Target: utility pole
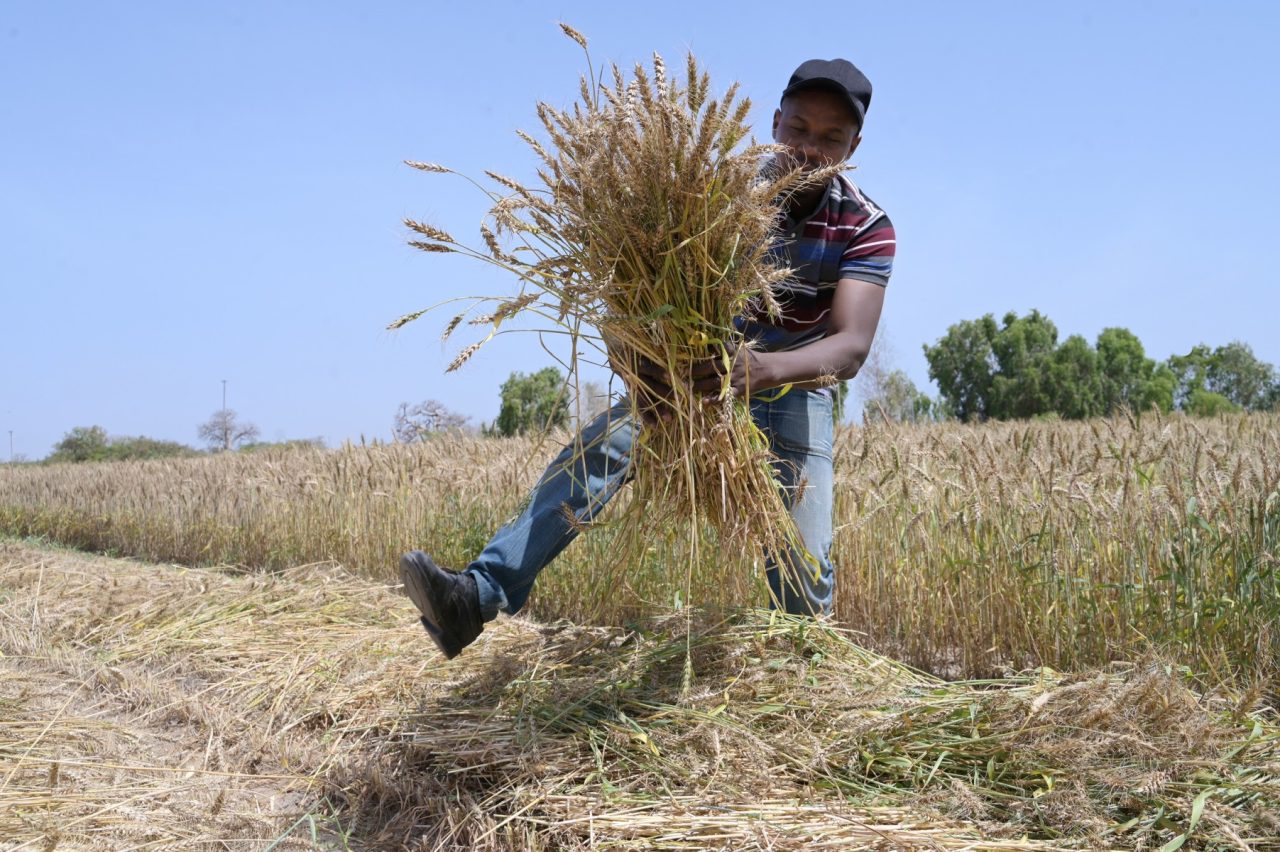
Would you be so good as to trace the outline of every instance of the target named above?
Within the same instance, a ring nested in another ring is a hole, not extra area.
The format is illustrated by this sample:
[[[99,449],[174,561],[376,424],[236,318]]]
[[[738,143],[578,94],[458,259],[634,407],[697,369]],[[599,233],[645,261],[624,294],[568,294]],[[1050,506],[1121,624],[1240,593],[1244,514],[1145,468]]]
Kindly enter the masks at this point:
[[[222,408],[225,412],[226,406],[226,392],[227,380],[223,378],[222,383]]]
[[[9,454],[10,458],[9,460],[11,464],[14,462],[13,437],[13,429],[8,430],[9,438],[9,448],[10,452]]]

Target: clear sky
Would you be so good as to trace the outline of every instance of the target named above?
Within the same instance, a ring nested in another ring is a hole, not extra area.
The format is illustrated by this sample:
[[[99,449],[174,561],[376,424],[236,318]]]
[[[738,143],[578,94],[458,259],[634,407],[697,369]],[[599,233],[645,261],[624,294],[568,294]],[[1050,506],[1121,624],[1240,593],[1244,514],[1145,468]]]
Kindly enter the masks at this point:
[[[657,50],[673,62],[692,48],[719,89],[737,79],[757,104],[752,120],[763,137],[778,94],[795,65],[809,57],[847,56],[871,78],[876,90],[852,178],[893,217],[900,243],[884,317],[894,362],[932,393],[921,349],[959,320],[1038,308],[1066,335],[1127,326],[1158,360],[1196,345],[1244,340],[1266,361],[1280,364],[1280,293],[1275,285],[1280,135],[1280,5],[1272,2],[846,3],[830,18],[779,3],[603,2],[400,3],[107,3],[4,0],[0,16],[0,449],[39,459],[73,426],[99,424],[115,435],[145,435],[197,444],[196,427],[221,405],[222,379],[228,382],[229,406],[261,427],[263,438],[387,439],[396,405],[434,397],[478,421],[496,417],[499,385],[514,370],[529,371],[554,363],[532,334],[501,337],[456,374],[442,371],[466,337],[441,347],[442,311],[392,334],[382,329],[398,315],[453,296],[511,291],[516,283],[461,259],[418,253],[404,246],[404,215],[472,236],[486,205],[463,181],[407,169],[402,159],[437,161],[477,177],[487,169],[529,178],[536,164],[513,131],[536,128],[535,102],[572,103],[584,58],[555,24],[566,20],[589,37],[593,59],[630,65]]]

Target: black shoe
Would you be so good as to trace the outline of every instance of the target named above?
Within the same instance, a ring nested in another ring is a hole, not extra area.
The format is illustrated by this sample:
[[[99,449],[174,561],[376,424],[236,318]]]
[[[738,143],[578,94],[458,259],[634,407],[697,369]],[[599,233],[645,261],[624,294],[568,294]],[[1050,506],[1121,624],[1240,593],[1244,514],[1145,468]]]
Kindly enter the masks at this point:
[[[428,633],[448,659],[454,658],[481,633],[483,626],[476,581],[471,575],[444,570],[435,565],[430,557],[420,551],[413,551],[401,557],[400,563],[403,583],[407,594],[422,614],[421,620]]]

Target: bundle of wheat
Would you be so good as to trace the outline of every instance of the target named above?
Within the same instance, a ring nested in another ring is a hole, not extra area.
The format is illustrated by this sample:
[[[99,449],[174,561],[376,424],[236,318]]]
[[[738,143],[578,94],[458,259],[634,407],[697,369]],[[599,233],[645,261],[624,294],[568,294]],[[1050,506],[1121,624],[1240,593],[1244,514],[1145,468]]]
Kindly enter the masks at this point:
[[[584,76],[580,100],[569,112],[538,104],[548,145],[521,133],[542,161],[540,189],[532,189],[492,171],[487,174],[510,194],[493,193],[492,227],[480,227],[487,250],[470,249],[436,227],[408,219],[414,246],[430,252],[462,252],[510,270],[521,280],[521,291],[472,323],[493,325],[488,337],[463,349],[449,369],[457,368],[517,312],[537,314],[572,335],[575,366],[579,341],[604,342],[612,366],[628,387],[632,416],[645,422],[634,455],[635,517],[654,525],[693,519],[692,530],[709,521],[729,547],[759,546],[774,556],[795,550],[796,535],[772,471],[769,444],[725,379],[718,397],[710,398],[690,387],[692,370],[708,361],[728,367],[737,349],[746,344],[734,321],[745,315],[777,316],[773,288],[790,274],[769,255],[781,197],[805,184],[828,180],[838,167],[807,174],[793,167],[776,146],[745,143],[750,100],[738,99],[735,84],[719,100],[709,98],[710,80],[690,54],[682,83],[669,76],[661,56],[655,55],[651,74],[638,64],[629,79],[614,65],[611,85]],[[646,378],[656,364],[671,386],[656,398]],[[442,165],[409,162],[425,172],[448,172]],[[586,39],[566,25],[565,32],[586,50]],[[517,244],[508,252],[498,240],[508,237]],[[449,323],[447,334],[464,321],[465,313]],[[420,313],[397,319],[392,328],[416,318]]]

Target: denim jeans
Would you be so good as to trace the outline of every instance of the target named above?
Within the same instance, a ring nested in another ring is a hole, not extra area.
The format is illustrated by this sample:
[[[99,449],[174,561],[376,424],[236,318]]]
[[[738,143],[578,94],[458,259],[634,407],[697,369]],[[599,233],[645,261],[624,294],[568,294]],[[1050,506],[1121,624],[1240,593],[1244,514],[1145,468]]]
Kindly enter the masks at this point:
[[[629,478],[630,451],[637,428],[628,413],[629,403],[624,400],[583,428],[578,440],[565,447],[537,483],[520,514],[501,528],[467,569],[477,580],[483,619],[494,620],[499,610],[514,614],[524,606],[537,575],[578,535],[569,513],[581,523],[592,520]],[[749,406],[755,423],[768,436],[775,459],[774,468],[806,553],[790,553],[781,566],[770,560],[766,567],[772,605],[794,614],[830,614],[833,599],[834,571],[829,557],[832,540],[833,439],[832,396],[826,391],[793,389],[774,400],[752,399]]]

